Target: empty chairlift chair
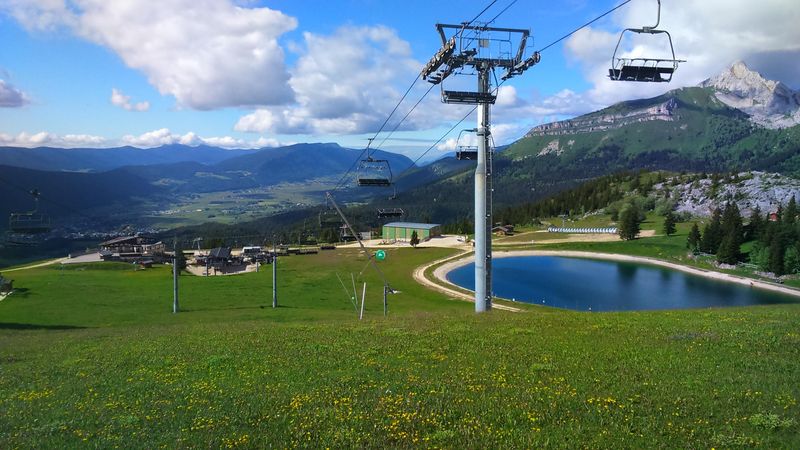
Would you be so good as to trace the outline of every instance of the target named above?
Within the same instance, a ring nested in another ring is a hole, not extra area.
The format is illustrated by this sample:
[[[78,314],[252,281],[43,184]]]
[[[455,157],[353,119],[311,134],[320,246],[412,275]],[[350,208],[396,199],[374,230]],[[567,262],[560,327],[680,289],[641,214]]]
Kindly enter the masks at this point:
[[[9,220],[9,232],[26,235],[31,235],[47,233],[51,230],[51,223],[49,215],[38,211],[39,199],[40,194],[38,190],[34,189],[30,193],[34,200],[35,206],[33,210],[29,212],[11,213]]]
[[[388,161],[384,159],[376,159],[369,156],[365,159],[360,161],[358,169],[357,180],[358,187],[390,187],[392,184],[392,173]]]
[[[463,129],[459,134],[456,146],[456,158],[459,160],[471,160],[473,161],[478,159],[478,147],[474,145],[469,145],[463,135],[464,132],[471,133],[476,133],[478,129]]]
[[[670,82],[680,62],[686,62],[676,58],[672,39],[668,31],[656,29],[660,23],[661,1],[658,0],[658,12],[657,21],[654,26],[645,26],[641,28],[627,28],[621,33],[612,58],[612,65],[609,71],[609,78],[614,81],[651,82]],[[622,40],[627,32],[636,34],[653,35],[665,35],[668,41],[672,58],[628,57],[617,57]]]
[[[377,215],[379,219],[384,218],[390,218],[405,217],[405,211],[401,208],[377,208]]]

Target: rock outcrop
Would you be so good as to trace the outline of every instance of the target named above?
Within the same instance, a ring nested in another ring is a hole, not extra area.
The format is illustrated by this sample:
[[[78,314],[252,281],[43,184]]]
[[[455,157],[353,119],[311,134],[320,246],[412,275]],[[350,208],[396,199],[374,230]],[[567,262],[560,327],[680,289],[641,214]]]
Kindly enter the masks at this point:
[[[701,87],[713,88],[716,92],[716,98],[729,106],[740,110],[750,115],[752,121],[767,128],[783,128],[792,126],[800,123],[800,93],[793,90],[781,82],[766,79],[759,73],[750,69],[743,61],[737,61],[728,69],[720,74],[701,83]]]

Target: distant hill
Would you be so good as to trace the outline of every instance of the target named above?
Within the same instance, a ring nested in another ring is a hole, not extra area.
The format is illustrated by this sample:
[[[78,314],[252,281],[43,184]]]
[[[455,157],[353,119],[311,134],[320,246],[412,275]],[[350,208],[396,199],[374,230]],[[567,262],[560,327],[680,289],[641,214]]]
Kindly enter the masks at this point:
[[[576,118],[535,127],[505,151],[496,155],[494,162],[494,205],[500,207],[535,201],[603,175],[631,170],[652,170],[724,172],[746,170],[759,170],[800,177],[800,125],[784,126],[798,114],[795,105],[800,97],[780,83],[769,81],[739,63],[700,86],[673,90],[655,98],[627,101]],[[440,221],[469,215],[472,207],[472,162],[462,170],[444,171],[438,181],[430,172],[438,166],[419,169],[416,176],[434,180],[409,191],[403,199],[412,210],[423,211],[422,215]],[[750,105],[740,110],[731,104]],[[760,103],[768,101],[771,106],[759,108]],[[441,164],[451,164],[445,159]]]
[[[352,167],[363,150],[348,149],[332,143],[309,143],[260,150],[233,157],[212,165],[184,162],[180,163],[144,166],[132,166],[121,169],[145,179],[152,184],[179,192],[211,192],[267,186],[288,182],[300,182],[325,178],[336,180]],[[386,159],[393,172],[401,172],[412,165],[412,161],[404,156],[378,150],[372,156],[376,159]]]
[[[104,207],[115,205],[134,207],[144,198],[149,198],[161,194],[163,190],[150,184],[141,178],[122,170],[116,170],[100,173],[50,172],[0,165],[0,210],[0,231],[7,228],[9,215],[13,212],[27,212],[33,208],[34,203],[28,191],[36,188],[41,192],[40,211],[55,218],[74,215],[91,208]]]
[[[35,148],[0,147],[0,165],[3,165],[50,171],[85,171],[102,172],[125,166],[136,165],[170,164],[180,162],[194,162],[202,164],[215,164],[229,158],[253,153],[257,150],[229,150],[203,145],[195,147],[175,144],[152,148],[144,149],[127,146],[123,147],[98,149],[94,148],[76,148],[70,149],[43,147]]]

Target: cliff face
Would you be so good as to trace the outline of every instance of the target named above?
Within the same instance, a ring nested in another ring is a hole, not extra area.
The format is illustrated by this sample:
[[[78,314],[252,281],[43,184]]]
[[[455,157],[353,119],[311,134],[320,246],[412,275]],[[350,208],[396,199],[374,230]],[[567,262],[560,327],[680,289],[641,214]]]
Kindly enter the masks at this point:
[[[757,205],[763,214],[776,211],[779,205],[785,205],[793,196],[796,201],[800,201],[800,181],[779,174],[753,171],[738,173],[735,180],[725,180],[715,185],[710,178],[701,179],[693,182],[674,185],[667,183],[654,185],[655,191],[669,190],[672,198],[677,199],[676,211],[689,213],[695,216],[710,216],[715,208],[723,207],[726,202],[735,202],[743,215],[748,216]]]
[[[670,98],[666,101],[653,106],[620,113],[611,113],[607,114],[597,113],[569,120],[551,123],[535,127],[527,133],[525,137],[538,136],[558,136],[609,130],[619,128],[631,124],[652,121],[673,121],[678,109],[678,103],[675,98]]]

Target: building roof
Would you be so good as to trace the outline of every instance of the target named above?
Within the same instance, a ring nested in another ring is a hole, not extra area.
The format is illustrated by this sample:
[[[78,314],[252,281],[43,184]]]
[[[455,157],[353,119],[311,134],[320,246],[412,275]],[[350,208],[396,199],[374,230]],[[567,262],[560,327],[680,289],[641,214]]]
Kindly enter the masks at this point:
[[[210,251],[209,256],[211,258],[223,258],[228,259],[231,255],[231,248],[225,247],[218,247],[220,248],[215,248]]]
[[[384,227],[403,228],[424,229],[429,230],[440,226],[440,224],[412,223],[414,222],[392,222],[384,225]]]
[[[103,242],[101,245],[105,246],[110,245],[125,243],[132,240],[136,240],[139,239],[139,236],[121,236],[123,237],[119,237]]]

